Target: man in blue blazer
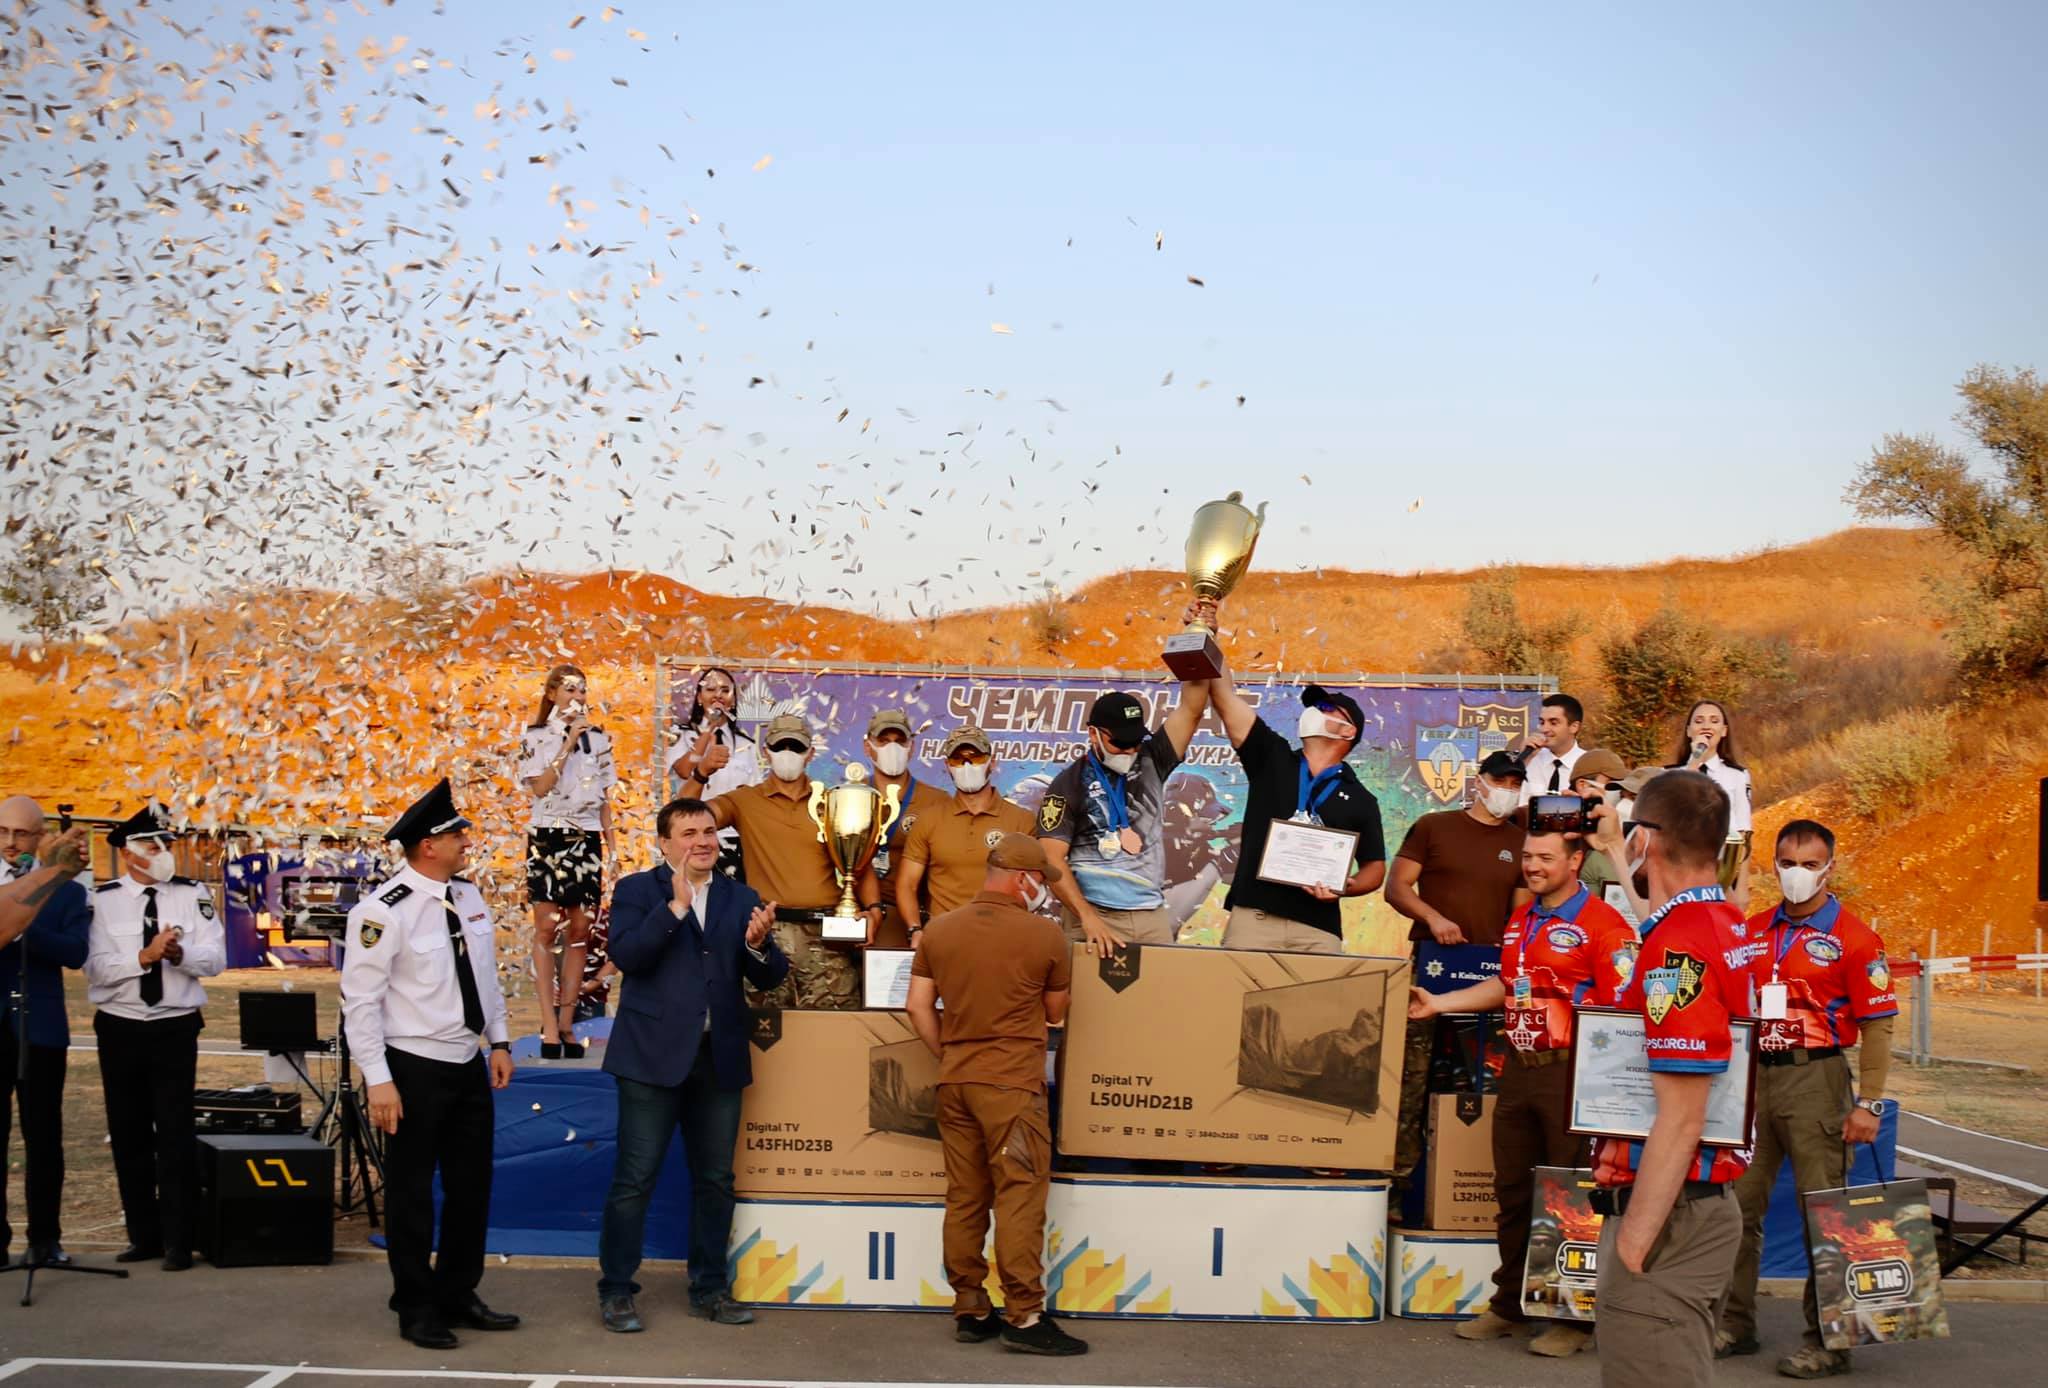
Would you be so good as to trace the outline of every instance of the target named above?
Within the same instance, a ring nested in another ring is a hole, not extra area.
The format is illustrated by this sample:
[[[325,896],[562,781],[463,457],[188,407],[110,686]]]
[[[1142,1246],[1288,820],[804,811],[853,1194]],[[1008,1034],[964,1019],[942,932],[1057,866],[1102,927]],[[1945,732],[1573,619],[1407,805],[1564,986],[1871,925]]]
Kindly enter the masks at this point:
[[[0,951],[0,1262],[5,1262],[14,1232],[6,1214],[7,1151],[17,1091],[26,1156],[28,1261],[38,1265],[67,1261],[59,1242],[59,1213],[64,1176],[62,1097],[70,1036],[61,970],[83,967],[88,951],[90,908],[86,889],[74,880],[57,882],[23,933]],[[38,871],[46,823],[40,806],[26,796],[14,796],[0,802],[0,873],[9,881]],[[24,1032],[27,1044],[25,1066],[20,1046]]]
[[[680,1125],[693,1186],[689,1265],[691,1313],[721,1324],[749,1324],[753,1314],[731,1298],[726,1256],[734,1207],[733,1158],[739,1131],[742,1091],[751,1082],[750,1018],[741,983],[766,991],[782,983],[790,965],[771,937],[776,910],[750,887],[715,872],[720,848],[714,815],[702,800],[681,797],[663,806],[656,817],[662,865],[618,880],[610,911],[610,957],[624,978],[619,1008],[606,1048],[604,1069],[614,1075],[619,1097],[617,1160],[601,1223],[599,1299],[603,1324],[614,1332],[642,1330],[634,1300],[647,1208],[672,1136]]]

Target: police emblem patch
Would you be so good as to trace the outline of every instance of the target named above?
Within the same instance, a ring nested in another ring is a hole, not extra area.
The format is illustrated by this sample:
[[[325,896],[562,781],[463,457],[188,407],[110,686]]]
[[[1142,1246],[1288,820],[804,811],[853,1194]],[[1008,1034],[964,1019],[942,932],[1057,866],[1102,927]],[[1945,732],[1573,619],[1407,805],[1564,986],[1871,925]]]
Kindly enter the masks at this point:
[[[1830,964],[1839,960],[1843,953],[1840,943],[1831,936],[1817,935],[1804,940],[1803,948],[1811,960],[1820,964]]]
[[[1049,831],[1056,829],[1064,819],[1067,806],[1066,798],[1062,795],[1048,793],[1043,800],[1039,815],[1039,823],[1042,830]]]
[[[1004,836],[1003,831],[997,830],[991,830],[985,836],[985,845],[992,850],[999,844]]]
[[[1547,939],[1552,948],[1561,951],[1570,951],[1584,944],[1587,938],[1583,932],[1576,927],[1568,924],[1561,924],[1551,927],[1547,934]]]
[[[1672,1011],[1687,1007],[1700,996],[1704,975],[1704,968],[1700,961],[1685,953],[1666,950],[1662,967],[1648,971],[1643,976],[1645,1006],[1648,1017],[1653,1023],[1661,1024]]]
[[[1866,970],[1867,977],[1873,989],[1881,992],[1889,990],[1891,982],[1887,959],[1881,951],[1877,956],[1867,963]]]
[[[203,919],[212,920],[215,916],[215,909],[213,903],[209,897],[202,895],[198,903],[198,911]]]
[[[365,920],[360,927],[360,941],[362,946],[366,948],[373,948],[381,938],[385,928],[381,923]]]
[[[1611,956],[1611,963],[1619,979],[1621,987],[1626,988],[1631,980],[1636,962],[1636,949],[1626,947],[1615,950]]]

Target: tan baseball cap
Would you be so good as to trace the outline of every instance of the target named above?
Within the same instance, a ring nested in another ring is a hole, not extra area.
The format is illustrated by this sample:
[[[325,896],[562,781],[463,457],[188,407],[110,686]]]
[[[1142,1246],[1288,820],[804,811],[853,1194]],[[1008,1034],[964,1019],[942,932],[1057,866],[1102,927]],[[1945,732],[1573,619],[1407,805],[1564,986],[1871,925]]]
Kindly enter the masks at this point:
[[[975,725],[967,724],[956,729],[945,738],[940,753],[942,759],[950,756],[955,749],[965,746],[976,749],[987,755],[993,755],[993,745],[985,732]]]
[[[1596,748],[1585,750],[1574,764],[1570,774],[1572,782],[1589,779],[1599,782],[1603,787],[1610,781],[1620,782],[1628,774],[1628,767],[1619,755],[1609,750]]]
[[[866,731],[866,737],[870,740],[877,740],[883,732],[892,730],[899,731],[907,738],[914,738],[915,734],[905,711],[900,708],[885,708],[877,711],[871,718]]]
[[[760,742],[763,747],[772,749],[778,741],[799,740],[807,751],[813,747],[813,734],[807,720],[799,714],[786,712],[770,719],[763,729]]]
[[[1622,782],[1624,790],[1631,797],[1639,796],[1646,785],[1667,769],[1661,766],[1649,765],[1636,767],[1625,776]]]
[[[988,855],[988,864],[992,867],[1023,871],[1033,871],[1042,875],[1048,883],[1060,881],[1065,873],[1048,861],[1043,847],[1039,840],[1027,834],[1012,832],[1003,835]]]

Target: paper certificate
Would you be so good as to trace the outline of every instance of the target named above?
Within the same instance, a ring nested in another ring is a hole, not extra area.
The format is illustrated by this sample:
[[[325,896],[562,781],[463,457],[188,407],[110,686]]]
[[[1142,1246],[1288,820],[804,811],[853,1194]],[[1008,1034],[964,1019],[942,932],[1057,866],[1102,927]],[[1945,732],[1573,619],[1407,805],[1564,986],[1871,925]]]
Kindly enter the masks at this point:
[[[1644,1018],[1633,1012],[1587,1008],[1577,1010],[1572,1053],[1572,1086],[1569,1128],[1572,1133],[1640,1139],[1648,1136],[1657,1109],[1646,1056]],[[1701,1145],[1738,1148],[1751,1146],[1755,1056],[1755,1021],[1743,1019],[1730,1021],[1732,1046],[1729,1068],[1713,1076]]]
[[[867,949],[864,953],[864,1007],[871,1009],[901,1010],[906,1006],[914,950]]]
[[[1349,877],[1358,835],[1356,831],[1339,831],[1295,820],[1272,820],[1258,874],[1259,880],[1301,887],[1319,885],[1340,892]]]

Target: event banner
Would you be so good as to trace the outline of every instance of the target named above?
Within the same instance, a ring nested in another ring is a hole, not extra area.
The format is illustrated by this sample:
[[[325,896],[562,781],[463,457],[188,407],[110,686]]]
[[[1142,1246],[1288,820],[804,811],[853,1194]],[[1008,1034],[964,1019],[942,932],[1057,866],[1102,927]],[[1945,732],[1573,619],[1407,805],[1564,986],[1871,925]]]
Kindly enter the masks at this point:
[[[1804,1196],[1806,1229],[1823,1342],[1831,1351],[1924,1338],[1947,1338],[1950,1332],[1941,1289],[1938,1248],[1925,1182],[1916,1179],[1809,1193]]]
[[[946,732],[966,722],[981,726],[996,747],[996,784],[1003,794],[1035,813],[1055,773],[1086,751],[1088,707],[1105,691],[1126,690],[1146,702],[1155,729],[1178,703],[1180,688],[1162,669],[1137,675],[949,669],[851,668],[713,661],[665,661],[661,672],[656,747],[667,749],[689,720],[697,678],[710,667],[731,673],[739,692],[738,727],[751,738],[773,713],[802,711],[822,738],[810,775],[835,785],[848,764],[867,764],[862,744],[868,720],[877,708],[903,707],[916,730],[910,773],[942,791],[951,791],[938,751]],[[1239,690],[1269,724],[1292,741],[1306,684],[1341,689],[1359,702],[1367,724],[1351,766],[1379,803],[1387,852],[1391,858],[1414,819],[1433,811],[1462,808],[1470,802],[1477,763],[1491,750],[1519,745],[1534,725],[1542,688],[1529,683],[1505,688],[1276,675],[1243,678]],[[1223,896],[1237,865],[1246,782],[1233,750],[1212,713],[1204,719],[1184,762],[1168,784],[1165,856],[1167,902],[1185,942],[1214,942],[1221,934]],[[1346,906],[1347,943],[1354,952],[1406,954],[1405,928],[1377,894]]]

